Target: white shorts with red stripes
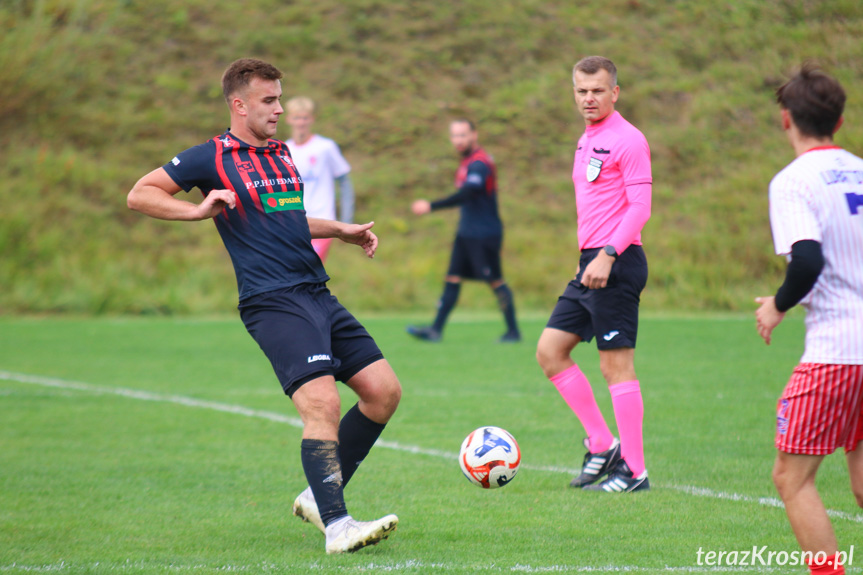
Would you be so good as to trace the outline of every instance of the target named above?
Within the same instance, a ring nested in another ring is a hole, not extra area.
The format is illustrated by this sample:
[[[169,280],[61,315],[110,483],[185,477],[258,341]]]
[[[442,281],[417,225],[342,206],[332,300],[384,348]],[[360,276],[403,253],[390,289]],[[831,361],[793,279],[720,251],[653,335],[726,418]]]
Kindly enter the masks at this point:
[[[840,447],[844,447],[846,452],[854,450],[863,439],[863,365],[853,365],[801,363],[795,369],[777,405],[777,418],[776,447],[780,451],[792,454],[823,455],[832,453]]]

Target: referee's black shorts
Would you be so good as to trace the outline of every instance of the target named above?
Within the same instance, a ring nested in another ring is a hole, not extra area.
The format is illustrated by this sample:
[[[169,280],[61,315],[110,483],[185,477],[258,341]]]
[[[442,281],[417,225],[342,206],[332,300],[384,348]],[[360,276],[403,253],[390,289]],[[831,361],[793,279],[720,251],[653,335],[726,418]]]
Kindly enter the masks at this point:
[[[290,397],[302,385],[316,378],[331,375],[337,380],[345,382],[369,365],[383,358],[383,354],[365,328],[330,293],[325,284],[303,284],[260,294],[242,302],[239,307],[241,317],[248,331],[269,359],[285,393]]]
[[[557,303],[546,326],[578,335],[584,341],[589,342],[597,336],[597,349],[604,350],[635,347],[637,338],[640,295],[646,284],[648,273],[647,261],[642,246],[630,245],[614,262],[606,287],[601,289],[589,289],[580,282],[585,268],[596,256],[601,248],[583,250],[580,257],[578,274],[574,280],[570,281]]]
[[[502,236],[497,236],[482,238],[467,238],[457,234],[454,242],[448,271],[447,275],[468,279],[480,280],[490,282],[502,279],[501,254]]]

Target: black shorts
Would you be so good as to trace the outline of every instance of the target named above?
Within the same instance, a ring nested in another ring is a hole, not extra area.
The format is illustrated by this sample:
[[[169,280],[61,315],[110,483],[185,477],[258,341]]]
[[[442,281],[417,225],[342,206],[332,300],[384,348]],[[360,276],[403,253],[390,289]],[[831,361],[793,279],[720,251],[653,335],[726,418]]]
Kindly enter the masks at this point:
[[[630,245],[614,262],[606,287],[601,289],[589,289],[581,283],[581,276],[585,268],[597,255],[599,248],[582,251],[579,263],[579,272],[575,279],[569,283],[556,305],[546,326],[578,335],[587,343],[597,336],[597,349],[604,350],[635,347],[637,336],[640,295],[646,284],[648,273],[647,261],[642,246]]]
[[[480,280],[490,282],[502,279],[501,258],[502,236],[483,238],[467,238],[457,235],[454,242],[448,271],[447,275],[468,279]]]
[[[365,328],[330,293],[325,284],[303,284],[257,295],[241,303],[239,307],[241,317],[248,331],[269,359],[285,393],[290,397],[303,384],[319,377],[331,375],[337,380],[345,382],[369,365],[383,358],[383,354]]]

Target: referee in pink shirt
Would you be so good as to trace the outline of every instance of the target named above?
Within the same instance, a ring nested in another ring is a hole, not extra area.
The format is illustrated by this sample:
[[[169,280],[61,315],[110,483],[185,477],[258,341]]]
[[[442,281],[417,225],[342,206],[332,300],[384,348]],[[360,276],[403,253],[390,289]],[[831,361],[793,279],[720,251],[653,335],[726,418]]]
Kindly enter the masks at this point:
[[[584,444],[587,449],[580,474],[570,482],[571,487],[616,493],[649,490],[649,482],[644,460],[642,428],[643,401],[634,365],[640,295],[646,284],[648,267],[641,240],[641,230],[650,217],[652,184],[650,150],[645,136],[614,109],[619,92],[616,66],[607,58],[592,56],[581,60],[574,66],[573,75],[575,103],[587,127],[578,142],[572,175],[575,191],[580,258],[574,279],[570,281],[558,302],[538,342],[536,360],[581,422],[587,434]],[[609,386],[619,438],[612,434],[597,404],[590,383],[570,355],[581,341],[590,342],[595,336],[597,341],[601,371]]]
[[[767,344],[788,309],[800,303],[806,310],[805,351],[777,404],[776,453],[773,478],[796,538],[808,560],[811,574],[838,575],[846,573],[834,531],[815,484],[816,473],[825,456],[842,447],[846,453],[852,488],[858,505],[863,507],[863,390],[863,160],[833,144],[833,134],[841,125],[846,95],[839,82],[809,63],[776,91],[784,130],[797,157],[773,178],[769,187],[770,220],[776,254],[789,257],[785,280],[774,296],[755,298],[760,305],[756,312],[757,330]]]

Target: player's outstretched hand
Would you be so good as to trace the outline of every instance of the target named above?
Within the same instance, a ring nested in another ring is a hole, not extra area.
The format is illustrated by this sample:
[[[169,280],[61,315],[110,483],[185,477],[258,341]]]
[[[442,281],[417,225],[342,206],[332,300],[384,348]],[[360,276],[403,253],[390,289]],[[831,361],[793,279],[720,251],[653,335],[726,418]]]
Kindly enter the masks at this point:
[[[427,214],[431,212],[431,203],[427,200],[421,199],[413,202],[411,207],[412,211],[415,215],[422,215]]]
[[[374,221],[364,224],[345,224],[341,229],[338,237],[344,242],[360,246],[366,253],[369,258],[373,258],[378,245],[378,237],[370,230],[374,225]]]
[[[774,328],[783,320],[785,313],[778,310],[775,305],[774,296],[767,297],[756,297],[755,302],[761,305],[755,312],[757,324],[756,325],[758,332],[768,346],[771,342],[771,335]]]

